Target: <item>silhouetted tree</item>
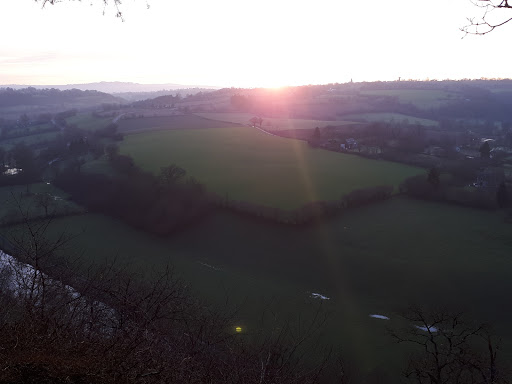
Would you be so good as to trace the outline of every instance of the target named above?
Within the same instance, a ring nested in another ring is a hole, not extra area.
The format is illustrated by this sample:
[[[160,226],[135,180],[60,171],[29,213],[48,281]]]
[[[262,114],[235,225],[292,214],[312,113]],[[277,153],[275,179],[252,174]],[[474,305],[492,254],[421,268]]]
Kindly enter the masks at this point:
[[[257,126],[255,125],[259,125],[261,129],[261,127],[263,122],[263,119],[260,117],[255,117],[257,116],[253,117],[249,120],[254,128],[255,127]]]
[[[26,113],[21,115],[18,121],[20,126],[24,128],[28,126],[30,122],[30,120],[27,114]]]
[[[136,274],[120,268],[114,261],[101,266],[82,268],[75,267],[77,261],[61,256],[69,251],[67,245],[73,238],[66,235],[45,237],[52,219],[33,221],[18,204],[24,222],[8,233],[14,249],[13,256],[3,255],[8,264],[0,264],[0,382],[16,384],[37,383],[226,383],[311,384],[321,382],[320,376],[327,365],[328,352],[312,350],[315,343],[313,339],[325,322],[325,313],[319,305],[311,321],[276,324],[271,332],[261,331],[251,335],[251,341],[234,331],[228,324],[234,324],[233,309],[215,310],[194,298],[185,284],[175,278],[169,266],[157,274]],[[307,355],[315,357],[315,364],[306,364]]]
[[[2,147],[0,147],[0,163],[2,167],[0,173],[0,175],[4,172],[5,168],[5,164],[6,154],[7,154],[4,148]]]
[[[504,384],[509,382],[510,374],[502,364],[498,356],[499,342],[488,325],[470,322],[460,313],[451,314],[445,311],[429,311],[418,308],[411,308],[403,316],[408,325],[405,329],[391,331],[391,335],[399,343],[405,343],[418,349],[412,357],[404,374],[408,381],[420,384],[478,383],[485,384]]]
[[[428,182],[433,186],[436,187],[438,187],[440,183],[440,173],[437,167],[433,167],[429,172],[427,178]]]
[[[35,181],[37,177],[37,164],[36,164],[34,151],[23,143],[22,143],[15,146],[9,153],[10,157],[14,162],[17,168],[21,169],[19,178],[21,183],[26,185],[28,194],[29,188],[31,183]]]
[[[114,157],[118,155],[119,151],[119,147],[115,144],[108,144],[105,148],[105,152],[109,160],[112,161]]]
[[[116,11],[116,12],[115,16],[123,20],[123,16],[120,8],[121,2],[121,0],[101,0],[102,2],[105,6],[109,5],[113,5],[115,7]],[[34,0],[37,2],[42,3],[43,8],[46,4],[50,4],[53,5],[57,3],[61,2],[61,0]],[[146,2],[148,8],[149,10],[149,4],[150,3]]]
[[[508,204],[508,193],[505,182],[503,182],[499,185],[496,196],[497,202],[500,208],[505,208]]]
[[[47,193],[39,193],[35,195],[35,202],[36,206],[44,209],[45,213],[45,217],[49,217],[48,211],[50,207],[54,204],[54,197]]]
[[[468,18],[469,24],[460,29],[467,34],[484,35],[492,31],[496,28],[504,25],[512,20],[512,13],[510,12],[512,8],[512,4],[509,4],[509,0],[480,0],[477,2],[471,2],[476,6],[482,9],[483,15],[479,18],[471,17],[473,18]],[[493,15],[496,17],[496,12],[490,12],[498,10],[503,12],[498,13],[499,17],[489,20],[489,17]],[[504,12],[508,10],[508,14]]]
[[[489,159],[490,157],[490,147],[488,141],[485,141],[481,146],[479,150],[480,154],[481,154],[481,158],[485,159]]]
[[[184,177],[186,175],[186,171],[182,168],[173,164],[169,166],[161,168],[160,173],[158,177],[158,182],[163,186],[169,186],[174,184]]]

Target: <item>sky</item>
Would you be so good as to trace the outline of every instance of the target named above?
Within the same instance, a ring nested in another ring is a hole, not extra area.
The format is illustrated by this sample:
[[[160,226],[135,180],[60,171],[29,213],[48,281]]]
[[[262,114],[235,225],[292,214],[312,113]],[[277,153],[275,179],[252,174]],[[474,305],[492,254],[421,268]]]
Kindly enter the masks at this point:
[[[0,0],[0,84],[72,84],[105,81],[190,84],[226,87],[272,87],[357,81],[412,79],[511,78],[512,74],[509,49],[509,38],[512,34],[512,22],[484,36],[465,36],[459,29],[468,23],[466,18],[479,16],[483,12],[466,0],[364,0],[147,0],[125,0],[121,6],[125,21],[115,17],[115,7],[102,5],[102,0],[63,1],[43,7],[33,0]]]

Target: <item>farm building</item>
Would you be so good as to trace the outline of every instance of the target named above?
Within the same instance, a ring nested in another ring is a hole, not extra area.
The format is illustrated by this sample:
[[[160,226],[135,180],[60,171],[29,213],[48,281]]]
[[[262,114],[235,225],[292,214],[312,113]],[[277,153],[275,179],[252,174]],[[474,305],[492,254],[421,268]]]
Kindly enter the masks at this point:
[[[354,138],[348,138],[350,139],[346,139],[346,148],[349,149],[353,149],[357,148],[358,143],[357,142]]]

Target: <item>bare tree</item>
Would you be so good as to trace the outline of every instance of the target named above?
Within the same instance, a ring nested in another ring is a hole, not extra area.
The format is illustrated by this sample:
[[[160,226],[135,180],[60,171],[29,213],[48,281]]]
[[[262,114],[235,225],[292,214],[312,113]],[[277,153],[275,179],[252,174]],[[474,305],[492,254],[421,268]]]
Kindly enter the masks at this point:
[[[408,325],[403,329],[389,332],[397,343],[405,343],[416,347],[416,352],[412,356],[404,373],[405,377],[411,382],[422,384],[450,384],[454,383],[497,384],[509,383],[509,377],[499,359],[500,342],[493,333],[489,325],[472,323],[461,313],[449,313],[445,311],[428,311],[418,308],[412,308],[402,316]]]
[[[104,9],[103,10],[103,14],[105,14],[105,11],[108,6],[112,5],[115,9],[115,16],[123,21],[124,21],[123,12],[122,14],[121,7],[122,1],[120,0],[96,0],[99,2],[103,5]],[[41,3],[43,8],[48,4],[55,5],[55,4],[64,1],[62,0],[35,0],[36,2]],[[146,0],[146,5],[148,10],[150,7],[148,0],[147,2]]]
[[[53,207],[55,202],[55,198],[48,193],[37,193],[34,198],[36,206],[44,209],[45,213],[45,217],[49,217],[49,209]],[[55,210],[53,209],[50,213],[55,213]]]
[[[475,18],[468,18],[468,24],[460,29],[467,35],[468,34],[484,35],[505,24],[506,24],[512,20],[512,4],[509,4],[509,0],[470,0],[476,7],[481,8],[483,13],[481,17]]]
[[[75,269],[75,263],[58,257],[58,252],[71,238],[65,235],[48,237],[52,218],[32,220],[19,204],[20,213],[25,220],[10,235],[12,252],[18,260],[11,258],[9,269],[0,271],[0,382],[19,383],[39,382],[100,383],[250,383],[300,384],[318,383],[327,363],[327,357],[317,364],[310,364],[305,357],[311,354],[310,344],[316,344],[311,338],[324,323],[323,312],[319,309],[310,321],[280,324],[269,333],[241,334],[228,330],[227,325],[234,324],[233,314],[227,311],[216,311],[190,295],[188,287],[174,276],[171,267],[157,273],[136,274],[128,267],[120,268],[114,259],[103,266]]]

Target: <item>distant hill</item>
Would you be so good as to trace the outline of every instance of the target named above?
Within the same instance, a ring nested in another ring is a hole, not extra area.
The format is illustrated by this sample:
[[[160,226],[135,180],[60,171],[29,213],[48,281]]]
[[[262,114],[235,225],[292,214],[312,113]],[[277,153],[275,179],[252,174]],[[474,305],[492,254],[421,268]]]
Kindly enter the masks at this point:
[[[127,102],[123,99],[119,98],[106,93],[95,91],[82,91],[77,89],[69,90],[45,89],[38,89],[31,87],[22,89],[0,88],[0,115],[5,118],[15,118],[24,113],[32,114],[33,115],[43,113],[54,113],[72,109],[88,109],[97,107],[106,104],[122,104]]]
[[[85,91],[86,90],[95,90],[100,92],[109,93],[145,92],[153,92],[165,90],[171,90],[195,88],[212,89],[217,89],[220,87],[199,85],[187,85],[170,83],[160,84],[142,84],[130,82],[97,82],[95,83],[76,84],[56,85],[0,85],[0,88],[7,87],[14,89],[20,89],[30,87],[38,89],[53,88],[60,90],[67,90],[76,89]]]
[[[214,89],[204,88],[189,88],[183,89],[178,89],[161,90],[152,92],[116,92],[111,94],[122,98],[130,102],[134,102],[144,100],[151,99],[163,96],[174,96],[179,95],[181,96],[194,95],[200,92],[211,92],[215,91]]]

